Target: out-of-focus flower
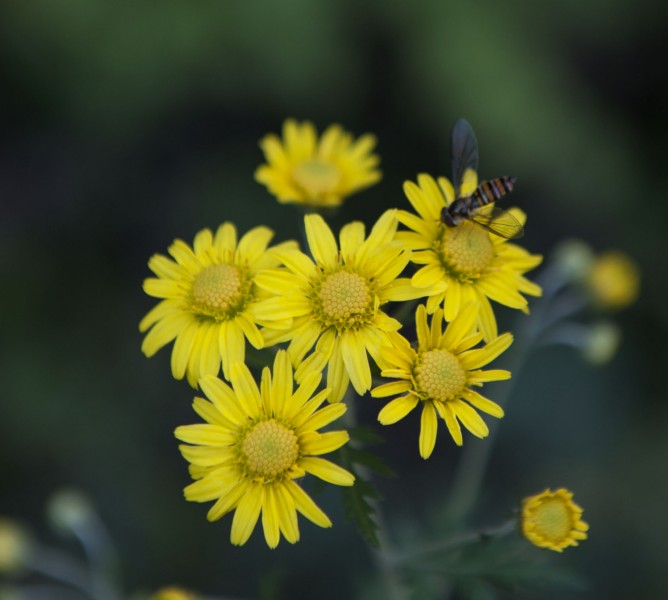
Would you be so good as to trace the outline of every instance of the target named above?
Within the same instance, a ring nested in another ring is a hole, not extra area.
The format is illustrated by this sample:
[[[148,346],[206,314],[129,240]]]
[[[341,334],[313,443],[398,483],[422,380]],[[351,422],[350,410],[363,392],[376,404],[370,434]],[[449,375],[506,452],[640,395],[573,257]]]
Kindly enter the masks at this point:
[[[97,514],[88,497],[81,492],[75,489],[62,489],[52,495],[47,503],[46,509],[47,515],[50,521],[55,528],[65,533],[72,533],[88,527],[90,523],[97,520]]]
[[[31,541],[29,535],[23,527],[11,519],[4,518],[0,518],[0,574],[10,574],[20,570],[25,565],[31,551]]]
[[[258,276],[256,284],[275,296],[259,304],[255,314],[262,318],[294,319],[294,326],[285,331],[264,332],[268,344],[290,341],[288,352],[296,371],[296,378],[300,383],[309,373],[319,373],[328,365],[327,385],[331,390],[330,402],[341,401],[351,381],[357,393],[363,395],[371,386],[372,381],[368,353],[378,364],[381,346],[391,345],[390,337],[401,327],[401,323],[383,312],[382,306],[390,301],[400,301],[419,297],[422,293],[412,286],[407,278],[397,278],[409,262],[410,253],[402,243],[394,240],[397,226],[396,210],[388,210],[379,219],[366,239],[364,225],[360,222],[350,223],[342,228],[339,238],[340,248],[328,225],[320,215],[312,214],[305,217],[306,234],[313,260],[297,249],[286,249],[276,254],[284,265],[284,269],[268,270]],[[314,345],[315,349],[308,357],[304,358]]]
[[[208,513],[208,520],[213,521],[235,510],[231,533],[231,543],[241,546],[248,540],[261,514],[265,540],[269,547],[276,548],[282,534],[290,544],[299,541],[297,511],[320,527],[331,527],[331,521],[295,481],[309,473],[329,483],[345,486],[353,485],[354,475],[319,456],[342,447],[350,439],[346,431],[318,432],[323,427],[345,414],[346,406],[343,402],[318,409],[329,393],[328,388],[313,395],[321,380],[321,373],[313,373],[305,377],[300,387],[293,392],[293,372],[286,351],[279,351],[274,362],[273,374],[267,366],[263,371],[259,390],[247,366],[238,362],[231,366],[231,387],[216,377],[206,375],[199,384],[209,400],[195,398],[193,407],[206,423],[178,427],[175,431],[176,438],[187,443],[180,446],[181,453],[191,463],[190,474],[196,481],[184,489],[186,499],[197,502],[216,501]]]
[[[586,285],[594,303],[603,309],[616,310],[627,307],[637,299],[639,293],[640,275],[637,265],[624,253],[617,251],[609,251],[599,255],[595,260],[586,280]]]
[[[324,132],[319,141],[315,127],[308,121],[301,123],[289,118],[283,125],[283,141],[273,133],[266,136],[259,142],[268,164],[263,164],[256,170],[255,179],[266,186],[270,192],[282,203],[294,203],[317,207],[330,207],[339,206],[345,198],[381,180],[381,173],[377,168],[379,157],[371,153],[376,142],[374,135],[366,134],[356,140],[338,125],[331,125]]]
[[[553,258],[555,266],[561,276],[568,282],[575,282],[579,284],[587,277],[590,272],[595,260],[595,256],[593,251],[589,245],[583,241],[575,239],[569,239],[560,243],[554,252]]]
[[[507,370],[479,370],[510,347],[513,337],[507,333],[495,338],[481,348],[473,349],[483,338],[475,327],[478,309],[470,304],[461,310],[456,318],[443,331],[443,310],[436,309],[429,328],[425,306],[420,304],[416,312],[416,322],[418,345],[415,351],[404,337],[398,336],[396,345],[392,348],[382,348],[381,353],[389,367],[381,372],[382,376],[397,380],[374,388],[371,393],[374,398],[401,395],[390,402],[380,412],[378,418],[383,425],[393,424],[402,419],[420,403],[423,405],[419,440],[420,455],[425,459],[431,456],[436,440],[439,416],[444,420],[455,442],[461,446],[463,441],[460,423],[480,439],[488,435],[489,429],[475,409],[499,418],[505,415],[501,407],[472,389],[481,386],[485,382],[509,379],[511,375]]]
[[[423,291],[423,295],[428,296],[427,311],[431,314],[442,304],[446,321],[451,322],[467,304],[472,303],[479,308],[477,324],[487,341],[497,337],[496,319],[489,300],[528,312],[528,302],[522,294],[541,296],[541,287],[524,277],[525,273],[541,263],[543,257],[530,254],[521,247],[470,222],[466,221],[454,227],[445,226],[440,220],[441,210],[455,200],[454,188],[448,179],[440,177],[437,183],[430,175],[420,174],[416,184],[408,180],[404,185],[404,192],[418,215],[403,210],[398,212],[397,219],[411,230],[399,232],[396,237],[413,250],[411,261],[422,266],[412,278],[412,283]],[[469,169],[462,183],[462,195],[470,194],[476,189],[478,182],[476,173]],[[509,210],[523,225],[527,216],[518,209]]]
[[[177,587],[166,587],[159,590],[149,598],[152,600],[197,600],[198,596],[190,591]]]
[[[582,352],[585,359],[595,365],[602,365],[608,362],[613,358],[619,347],[621,339],[621,332],[618,326],[611,322],[601,321],[590,326],[586,338],[582,347]]]
[[[223,223],[214,236],[208,228],[196,234],[192,250],[184,241],[176,240],[168,249],[174,261],[162,255],[154,255],[149,262],[149,267],[158,277],[145,279],[144,290],[148,295],[163,299],[140,321],[140,332],[148,332],[142,344],[142,351],[149,357],[174,339],[171,361],[172,374],[177,380],[186,376],[191,386],[195,387],[199,378],[206,374],[217,375],[221,366],[225,377],[229,379],[229,367],[234,361],[244,362],[246,339],[256,348],[262,348],[265,342],[257,326],[287,328],[291,320],[269,315],[258,319],[254,313],[255,305],[267,295],[254,284],[254,277],[264,269],[278,266],[278,261],[271,251],[278,249],[296,248],[296,242],[287,242],[267,249],[274,232],[265,227],[256,227],[248,232],[238,241],[236,227],[230,223]]]
[[[572,501],[573,493],[563,488],[559,488],[553,492],[547,489],[536,495],[525,498],[522,503],[521,528],[524,535],[534,545],[560,552],[566,547],[579,545],[579,541],[587,539],[588,524],[580,519],[584,510]]]

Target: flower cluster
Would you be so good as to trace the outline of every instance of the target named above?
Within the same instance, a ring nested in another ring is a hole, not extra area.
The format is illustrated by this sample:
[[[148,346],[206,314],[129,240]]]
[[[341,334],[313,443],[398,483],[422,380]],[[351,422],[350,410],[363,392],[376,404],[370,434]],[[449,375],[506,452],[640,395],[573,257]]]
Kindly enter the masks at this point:
[[[543,260],[509,240],[494,223],[492,207],[474,204],[493,203],[471,166],[461,172],[461,182],[423,174],[404,184],[404,193],[415,212],[397,208],[386,209],[369,230],[360,221],[345,224],[337,237],[318,210],[339,206],[346,197],[381,180],[373,135],[356,139],[334,124],[319,137],[312,123],[286,120],[282,139],[271,133],[260,142],[266,161],[254,175],[282,203],[298,203],[314,211],[304,217],[304,247],[294,240],[271,245],[274,231],[259,225],[240,237],[232,222],[198,232],[191,246],[178,239],[167,249],[170,256],[154,255],[148,265],[155,276],[144,280],[145,293],[161,300],[139,323],[145,337],[141,348],[148,357],[172,342],[171,373],[201,391],[192,406],[204,422],[178,427],[175,432],[194,481],[184,489],[187,500],[213,503],[207,517],[214,521],[233,511],[231,542],[245,544],[260,518],[266,543],[274,549],[282,536],[291,544],[299,540],[297,513],[323,528],[332,522],[304,490],[300,481],[309,474],[335,486],[353,486],[355,475],[321,456],[343,447],[350,438],[345,430],[320,431],[343,415],[355,395],[389,399],[377,416],[383,426],[398,422],[420,405],[419,454],[427,460],[435,449],[439,416],[456,446],[464,443],[464,430],[483,439],[490,431],[480,412],[499,419],[505,415],[501,405],[479,393],[484,383],[510,379],[509,370],[485,368],[512,344],[513,335],[499,332],[492,302],[528,313],[528,296],[541,296],[541,287],[525,276]],[[535,503],[527,503],[526,535],[533,540],[542,535],[553,548],[570,539],[542,524],[545,510]],[[247,342],[266,365],[258,381],[246,362]],[[527,217],[517,208],[505,212],[520,229]],[[414,314],[415,330],[398,315]],[[442,217],[450,209],[460,221]]]

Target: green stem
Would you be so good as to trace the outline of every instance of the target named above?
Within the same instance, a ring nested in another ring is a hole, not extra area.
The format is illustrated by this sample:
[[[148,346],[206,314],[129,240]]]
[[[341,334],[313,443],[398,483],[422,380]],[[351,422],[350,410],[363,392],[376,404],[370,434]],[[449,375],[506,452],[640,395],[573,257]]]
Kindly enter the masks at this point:
[[[409,596],[408,592],[397,571],[392,557],[396,554],[393,543],[389,536],[387,522],[380,502],[371,499],[369,503],[373,507],[375,522],[377,526],[377,537],[379,544],[379,550],[370,547],[372,560],[384,586],[385,592],[384,598],[391,600],[406,600]],[[358,421],[356,411],[356,401],[360,400],[349,388],[344,399],[348,408],[344,417],[347,426],[352,429],[357,426]],[[371,481],[371,471],[362,465],[357,465],[356,469],[358,474],[366,481]]]
[[[455,537],[451,537],[433,542],[414,549],[408,552],[391,557],[392,563],[397,566],[403,566],[418,561],[423,561],[450,551],[458,549],[466,545],[477,543],[488,538],[497,538],[502,537],[516,530],[517,526],[517,518],[512,518],[498,526],[484,531],[475,531],[467,532]]]
[[[495,400],[502,408],[506,406],[521,376],[522,371],[546,328],[554,326],[556,317],[561,319],[568,315],[562,306],[553,302],[566,283],[559,277],[556,270],[548,267],[542,274],[543,297],[537,302],[532,314],[521,323],[517,332],[510,369],[512,377],[504,386]],[[450,499],[446,507],[446,516],[450,523],[460,523],[466,521],[478,496],[500,425],[497,420],[490,424],[488,437],[484,440],[467,444],[464,449],[451,488]],[[581,304],[573,303],[569,315],[581,308]]]

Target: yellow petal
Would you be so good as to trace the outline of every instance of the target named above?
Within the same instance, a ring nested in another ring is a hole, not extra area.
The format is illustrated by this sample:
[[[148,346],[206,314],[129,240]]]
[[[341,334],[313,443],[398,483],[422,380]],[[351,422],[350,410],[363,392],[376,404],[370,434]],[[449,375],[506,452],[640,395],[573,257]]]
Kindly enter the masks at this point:
[[[460,425],[450,407],[450,403],[440,403],[436,406],[440,408],[439,412],[443,418],[450,433],[453,439],[458,446],[462,446],[463,442],[463,438]]]
[[[219,519],[230,511],[234,509],[243,495],[245,490],[243,485],[237,485],[225,491],[224,495],[220,497],[207,513],[207,519],[211,522],[215,521]]]
[[[249,418],[257,415],[248,415],[243,409],[233,391],[228,385],[217,377],[209,375],[199,380],[199,384],[202,390],[211,401],[219,412],[227,419],[239,426],[244,425]]]
[[[270,549],[277,548],[280,539],[279,516],[274,486],[273,485],[262,486],[263,498],[261,502],[262,506],[262,523],[265,540]]]
[[[407,395],[397,398],[388,403],[379,413],[378,418],[379,422],[384,425],[390,425],[395,423],[402,419],[414,409],[420,400],[413,394],[407,394]]]
[[[177,337],[174,344],[171,357],[171,368],[174,379],[182,379],[186,371],[196,332],[199,327],[197,320],[193,319]]]
[[[311,214],[304,217],[306,233],[309,247],[314,258],[317,263],[326,267],[332,268],[337,265],[339,252],[333,233],[321,216],[317,214]]]
[[[236,252],[235,261],[239,264],[254,264],[266,251],[268,245],[275,233],[269,228],[264,226],[259,226],[252,229],[242,236],[239,242]]]
[[[306,430],[316,431],[327,425],[342,416],[346,412],[347,406],[343,403],[337,403],[335,404],[331,404],[319,410],[315,413],[300,426],[300,429]]]
[[[486,365],[497,357],[507,349],[512,344],[513,336],[509,333],[505,333],[491,341],[484,347],[479,349],[471,350],[461,353],[458,357],[462,366],[466,370],[474,370]]]
[[[356,478],[350,472],[327,460],[315,457],[304,457],[299,462],[299,466],[307,472],[312,474],[322,480],[335,485],[346,486],[352,486]]]
[[[217,375],[220,369],[221,363],[221,356],[219,352],[218,341],[220,325],[216,323],[210,323],[203,327],[206,327],[202,342],[200,357],[200,362],[199,371],[200,377],[208,374]]]
[[[451,349],[457,346],[464,338],[473,333],[479,310],[479,304],[470,303],[463,307],[456,318],[448,325],[438,346],[443,349]]]
[[[339,403],[343,398],[348,388],[350,380],[342,357],[340,346],[340,340],[336,339],[332,351],[331,357],[328,364],[327,377],[327,386],[331,391],[328,399],[330,403]]]
[[[196,234],[193,245],[194,252],[200,262],[204,265],[211,263],[210,258],[213,240],[212,232],[208,229],[203,229]]]
[[[277,354],[274,360],[273,378],[270,393],[272,408],[272,414],[278,416],[282,416],[286,406],[292,397],[293,391],[293,372],[287,352],[281,349]]]
[[[365,232],[365,225],[361,222],[353,222],[344,226],[341,230],[339,236],[341,249],[341,253],[346,263],[349,263],[359,249],[364,240]]]
[[[231,222],[225,222],[218,227],[214,239],[214,244],[218,253],[222,256],[227,258],[227,256],[231,257],[236,248],[237,242],[237,234],[236,227]]]
[[[239,362],[234,362],[230,369],[230,380],[237,399],[246,414],[250,417],[254,417],[259,416],[262,408],[262,404],[260,394],[256,382],[247,366],[243,363]]]
[[[420,454],[423,459],[429,458],[434,448],[437,435],[437,417],[435,409],[432,402],[428,402],[423,404],[423,409],[421,417],[421,426],[419,440],[419,448]]]
[[[363,395],[371,386],[371,373],[366,348],[361,338],[358,333],[353,331],[340,336],[340,343],[341,353],[347,372],[356,391],[359,395]]]
[[[139,327],[139,331],[143,333],[147,331],[152,325],[171,314],[182,311],[175,305],[174,301],[167,300],[163,300],[154,307],[147,314],[140,322]]]
[[[297,510],[308,519],[321,527],[331,527],[332,523],[325,514],[302,489],[302,488],[292,481],[288,481],[285,486],[295,502]]]
[[[225,321],[217,326],[218,334],[218,351],[222,359],[223,372],[226,379],[230,380],[230,369],[233,364],[237,362],[243,362],[245,359],[245,338],[242,330],[238,323],[234,321]]]
[[[329,453],[335,451],[345,444],[349,439],[349,434],[345,431],[332,431],[321,434],[310,432],[309,436],[305,434],[301,439],[303,439],[302,446],[302,452],[307,455],[311,455],[315,456]]]
[[[276,486],[275,490],[276,496],[276,506],[279,513],[279,526],[281,531],[288,542],[292,544],[298,542],[300,536],[298,527],[297,514],[294,500],[284,486]]]
[[[371,390],[371,396],[375,398],[380,398],[394,396],[401,394],[411,389],[412,385],[409,381],[399,380],[380,385]]]
[[[455,401],[450,403],[454,413],[461,422],[471,433],[480,438],[486,437],[489,433],[489,429],[480,416],[475,410],[465,403],[461,401]]]
[[[167,315],[153,326],[144,339],[141,348],[143,353],[148,357],[152,356],[161,348],[170,342],[180,333],[186,329],[193,319],[191,314],[179,312],[175,312]]]
[[[249,538],[258,520],[262,506],[262,485],[252,484],[247,486],[246,492],[240,499],[234,515],[231,532],[231,543],[235,545],[243,545]]]
[[[262,349],[264,346],[264,339],[260,331],[247,313],[239,313],[236,318],[236,322],[241,329],[244,335],[255,349]]]
[[[512,308],[521,309],[527,306],[527,300],[512,286],[513,279],[509,279],[509,275],[497,274],[483,277],[476,282],[476,288],[491,299],[504,305]]]
[[[473,390],[467,389],[462,394],[463,398],[464,398],[477,409],[497,418],[501,418],[504,416],[504,412],[501,406],[494,402],[484,397]]]

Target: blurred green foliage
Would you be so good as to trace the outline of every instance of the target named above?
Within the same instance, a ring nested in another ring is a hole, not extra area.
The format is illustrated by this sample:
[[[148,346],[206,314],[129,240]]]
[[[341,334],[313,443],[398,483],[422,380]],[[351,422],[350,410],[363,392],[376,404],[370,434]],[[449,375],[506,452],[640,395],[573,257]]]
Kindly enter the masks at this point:
[[[482,502],[484,519],[501,519],[525,495],[559,484],[573,489],[592,528],[589,541],[564,555],[547,557],[557,572],[571,566],[587,584],[588,590],[541,591],[541,597],[657,598],[665,596],[668,485],[664,479],[668,413],[661,372],[668,359],[664,253],[667,215],[663,174],[667,136],[668,66],[665,5],[648,2],[565,2],[542,6],[520,2],[307,2],[128,2],[27,0],[0,5],[0,274],[0,379],[2,383],[0,513],[28,521],[38,535],[49,538],[41,515],[46,497],[64,484],[86,490],[111,530],[122,559],[122,572],[127,590],[177,583],[213,595],[340,598],[360,593],[374,575],[366,547],[344,519],[336,494],[317,496],[336,524],[329,532],[304,524],[300,544],[267,551],[257,534],[242,550],[228,545],[230,519],[209,525],[203,507],[186,503],[180,494],[189,477],[172,436],[173,427],[195,421],[189,387],[170,378],[168,350],[147,362],[141,354],[137,322],[153,304],[140,290],[148,258],[179,236],[189,242],[197,230],[231,219],[243,231],[261,223],[273,226],[279,240],[298,236],[298,213],[275,202],[252,178],[262,157],[256,142],[289,116],[313,119],[320,129],[336,121],[355,133],[377,133],[384,177],[382,184],[349,200],[334,222],[335,229],[350,219],[374,220],[387,206],[407,207],[400,184],[418,173],[449,174],[449,128],[460,115],[472,122],[481,146],[481,176],[517,175],[516,201],[528,214],[526,247],[547,254],[562,237],[582,237],[599,250],[618,247],[637,259],[643,272],[643,298],[620,319],[625,343],[612,366],[596,370],[565,349],[538,352],[528,365],[502,427]],[[415,447],[416,420],[383,431],[385,460],[400,477],[380,483],[385,505],[398,537],[425,527],[444,494],[460,450],[440,440],[433,460],[421,462]],[[532,591],[483,588],[471,592],[471,597],[532,598]],[[363,419],[373,427],[379,406],[369,398],[359,402]],[[350,569],[338,568],[342,555]]]

